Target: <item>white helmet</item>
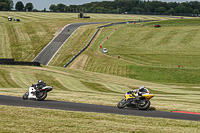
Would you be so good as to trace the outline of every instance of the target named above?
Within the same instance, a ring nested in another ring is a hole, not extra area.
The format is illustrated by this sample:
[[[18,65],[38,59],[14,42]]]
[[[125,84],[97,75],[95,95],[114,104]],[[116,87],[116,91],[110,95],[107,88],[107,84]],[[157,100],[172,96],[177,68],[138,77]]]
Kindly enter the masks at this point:
[[[143,86],[142,84],[139,89],[139,90],[145,88],[144,84]]]

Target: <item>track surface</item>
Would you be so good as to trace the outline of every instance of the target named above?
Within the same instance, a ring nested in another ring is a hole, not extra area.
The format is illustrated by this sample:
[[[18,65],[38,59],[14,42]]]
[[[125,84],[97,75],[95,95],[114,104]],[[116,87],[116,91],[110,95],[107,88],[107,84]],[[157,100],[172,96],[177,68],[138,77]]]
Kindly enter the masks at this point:
[[[29,107],[39,108],[54,109],[64,110],[75,111],[91,112],[104,113],[108,113],[124,115],[140,116],[149,117],[169,118],[172,119],[189,120],[196,121],[200,121],[200,115],[189,114],[185,114],[170,112],[157,111],[153,110],[142,111],[135,109],[131,108],[119,109],[116,107],[110,106],[96,105],[90,104],[76,103],[60,101],[47,100],[43,101],[29,100],[23,100],[22,98],[18,97],[8,96],[0,95],[0,105],[18,106]]]
[[[73,32],[81,26],[86,25],[97,24],[104,23],[106,22],[89,22],[87,23],[75,23],[71,24],[64,29],[60,33],[60,34],[55,37],[43,50],[38,54],[32,62],[38,62],[44,65],[48,65],[48,64],[59,49],[65,42],[73,33]]]
[[[167,118],[174,119],[187,120],[200,121],[200,115],[189,114],[185,114],[170,112],[157,111],[153,110],[141,111],[136,109],[128,108],[122,109],[118,109],[117,107],[98,105],[88,104],[57,101],[53,101],[47,100],[43,101],[29,100],[22,100],[22,98],[16,97],[6,96],[0,95],[0,105],[20,106],[27,107],[43,108],[52,109],[66,110],[73,111],[94,112],[103,113],[108,113],[124,115],[142,116],[147,117],[152,117]],[[48,65],[49,62],[59,49],[77,28],[84,25],[97,24],[99,24],[99,22],[95,23],[75,23],[68,26],[45,47],[36,57],[33,61],[34,62],[38,62],[44,65]]]

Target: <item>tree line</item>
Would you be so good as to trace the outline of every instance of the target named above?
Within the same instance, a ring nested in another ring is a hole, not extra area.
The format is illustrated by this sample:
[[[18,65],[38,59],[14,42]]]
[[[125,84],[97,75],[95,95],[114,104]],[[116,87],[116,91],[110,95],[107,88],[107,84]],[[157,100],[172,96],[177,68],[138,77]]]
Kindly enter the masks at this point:
[[[49,8],[50,11],[55,12],[73,12],[100,13],[123,13],[127,12],[130,13],[143,14],[141,13],[150,14],[168,14],[185,13],[194,14],[198,15],[200,11],[200,2],[196,1],[178,2],[165,2],[154,0],[151,1],[147,0],[116,0],[112,1],[93,2],[80,5],[71,5],[67,6],[67,5],[61,3],[56,5],[52,4]],[[32,9],[34,8],[33,4],[29,2],[25,5],[20,1],[18,1],[15,6],[16,11],[39,11],[36,9]],[[13,9],[14,3],[13,5],[13,0],[0,0],[0,11],[9,11]],[[46,9],[42,10],[46,12]]]
[[[31,11],[32,11],[34,7],[32,3],[28,2],[30,3],[26,3],[25,7],[24,4],[20,1],[18,1],[15,5],[15,9],[18,11],[28,11],[26,10]],[[9,11],[13,9],[14,4],[12,0],[0,0],[0,11]]]
[[[7,11],[12,9],[14,4],[12,0],[0,0],[0,11]]]
[[[200,10],[200,2],[196,1],[178,2],[166,2],[158,1],[152,0],[154,1],[144,0],[115,0],[113,1],[92,2],[90,3],[79,5],[70,5],[68,6],[61,3],[56,5],[54,4],[52,4],[49,8],[50,11],[55,12],[86,12],[105,13],[122,13],[126,12],[131,13],[153,13],[162,14],[166,13],[168,14],[183,13],[198,14]]]

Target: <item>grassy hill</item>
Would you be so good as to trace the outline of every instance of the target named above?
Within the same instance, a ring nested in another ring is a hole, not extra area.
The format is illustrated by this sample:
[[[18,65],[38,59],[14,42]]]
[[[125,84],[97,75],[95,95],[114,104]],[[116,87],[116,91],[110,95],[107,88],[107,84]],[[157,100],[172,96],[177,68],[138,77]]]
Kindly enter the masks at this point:
[[[78,13],[45,13],[23,12],[0,12],[0,30],[4,32],[0,32],[0,58],[14,58],[17,60],[28,61],[32,61],[35,56],[45,47],[58,32],[60,32],[61,28],[68,24],[72,23],[85,22],[108,22],[125,21],[126,17],[125,15],[117,15],[95,14],[88,14],[88,16],[91,16],[91,19],[78,19]],[[140,20],[156,19],[160,20],[161,19],[168,19],[170,18],[150,16],[152,17],[144,16],[127,15],[127,20],[135,20],[142,19]],[[8,22],[8,17],[14,18],[15,15],[16,18],[21,20],[21,22]]]
[[[49,65],[57,67],[50,67],[46,73],[46,67],[40,69],[32,68],[27,69],[15,67],[7,67],[1,66],[1,84],[2,92],[19,96],[28,88],[31,83],[35,83],[39,79],[43,79],[49,84],[53,85],[57,90],[67,95],[74,95],[74,93],[80,93],[85,95],[83,99],[76,101],[72,97],[60,98],[60,94],[53,97],[54,93],[49,98],[60,100],[95,103],[115,106],[121,95],[128,90],[136,88],[141,85],[145,85],[154,93],[160,95],[155,100],[157,105],[156,109],[167,110],[173,110],[180,109],[173,105],[162,106],[163,104],[158,105],[160,100],[165,101],[168,93],[170,97],[175,94],[174,100],[178,98],[181,106],[182,102],[191,102],[190,97],[195,91],[199,92],[199,69],[181,69],[170,67],[166,67],[162,66],[163,62],[170,64],[169,60],[174,59],[177,64],[181,61],[185,63],[189,61],[187,59],[183,60],[176,55],[181,53],[182,49],[188,49],[186,54],[183,50],[183,57],[189,54],[192,59],[194,58],[193,64],[198,61],[198,37],[192,36],[198,34],[198,25],[199,19],[177,20],[170,20],[166,17],[144,16],[127,15],[129,20],[134,19],[154,19],[163,20],[155,23],[160,23],[164,26],[158,29],[153,27],[155,22],[145,24],[142,28],[140,24],[136,25],[132,24],[124,25],[120,25],[104,28],[100,32],[95,40],[89,48],[77,59],[68,67],[72,69],[63,69],[62,66],[88,42],[90,38],[96,30],[97,25],[87,26],[80,27],[65,44]],[[5,12],[1,12],[1,25],[21,26],[20,30],[24,29],[28,30],[26,26],[34,24],[30,30],[40,31],[35,34],[28,32],[13,32],[13,36],[19,36],[13,39],[7,32],[1,34],[4,36],[9,36],[9,40],[15,40],[19,46],[16,46],[11,43],[6,46],[1,45],[9,50],[2,50],[2,57],[17,57],[19,51],[20,60],[31,60],[34,56],[34,54],[25,55],[32,51],[27,48],[29,44],[37,55],[45,44],[43,37],[49,37],[49,41],[53,35],[62,25],[66,25],[66,23],[86,21],[88,19],[78,19],[76,14],[39,13],[36,17],[36,13],[18,13],[16,16],[20,18],[22,22],[18,23],[14,22],[8,22],[5,17],[14,15],[14,13]],[[99,17],[92,16],[95,14],[89,14],[93,18],[88,20],[91,21],[99,21],[100,17],[104,21],[122,21],[123,15],[116,16],[99,14]],[[177,46],[182,39],[188,39],[192,40],[189,48],[187,42],[182,41],[181,48],[173,47],[169,47],[169,45]],[[20,35],[24,37],[32,38],[30,43],[25,45],[23,41],[19,39]],[[41,32],[41,29],[48,29],[43,31],[46,33],[34,44],[34,41]],[[100,44],[104,47],[108,48],[108,54],[103,54],[99,48]],[[18,90],[21,93],[12,93],[13,89],[9,92],[6,88],[23,88]],[[170,37],[172,41],[165,37],[170,35],[174,28],[177,28],[181,31],[176,30],[176,33]],[[59,74],[63,71],[70,71],[75,74],[69,77],[65,74]],[[95,92],[94,97],[88,101],[88,92]],[[113,94],[107,104],[104,99],[109,93]],[[184,30],[193,34],[188,38],[185,34],[179,34]],[[102,100],[93,100],[97,93],[98,95],[97,99],[99,99],[99,93],[101,93]],[[197,108],[193,109],[186,106],[184,110],[200,110]],[[22,54],[21,50],[23,47],[26,54]],[[84,75],[79,79],[72,77]],[[13,31],[17,28],[10,28],[9,32]],[[181,96],[187,92],[187,97]],[[157,63],[162,64],[158,66],[154,65]],[[169,51],[175,51],[172,55]],[[51,24],[54,19],[56,23]],[[48,36],[51,30],[51,37]],[[10,52],[10,56],[5,55]],[[117,59],[118,54],[121,58]],[[176,24],[180,26],[171,26]],[[166,53],[170,55],[165,57]],[[156,59],[155,63],[151,61]],[[96,76],[90,77],[91,74]],[[111,84],[112,80],[116,81]],[[42,26],[43,24],[43,28],[37,28]],[[57,73],[57,69],[61,70]],[[49,69],[55,72],[52,73]],[[109,36],[108,40],[105,38]],[[108,78],[112,79],[110,82]],[[91,80],[87,79],[88,76]],[[137,33],[132,35],[131,33]],[[117,75],[112,77],[111,75]],[[91,71],[96,73],[91,73]],[[194,107],[197,102],[195,102]]]
[[[200,50],[198,49],[198,45],[200,33],[199,19],[187,19],[183,20],[180,19],[176,20],[169,20],[147,23],[142,27],[138,24],[119,25],[108,27],[102,29],[92,45],[69,66],[70,68],[114,75],[153,82],[176,84],[194,84],[199,85],[200,81],[199,76],[199,65]],[[58,53],[49,65],[62,67],[69,60],[81,49],[87,44],[88,36],[84,36],[84,33],[88,33],[91,37],[96,30],[96,26],[91,26],[88,30],[88,26],[84,27],[81,27],[69,40]],[[103,54],[101,49],[98,47],[101,45],[109,50],[108,54]],[[162,28],[155,28],[153,27],[155,23],[161,23]],[[82,37],[80,39],[76,39],[77,35]],[[179,69],[178,65],[184,68]],[[117,58],[120,54],[120,59]]]
[[[158,16],[127,15],[127,20],[163,20],[156,23],[160,23],[162,27],[158,29],[153,27],[154,23],[149,23],[142,27],[138,24],[119,25],[105,28],[102,29],[89,48],[82,54],[67,68],[61,67],[81,49],[85,46],[91,37],[97,29],[97,25],[84,26],[79,28],[65,44],[48,66],[37,67],[21,66],[0,66],[0,95],[6,95],[17,96],[21,97],[32,83],[36,83],[38,79],[42,79],[49,85],[55,86],[53,91],[49,93],[47,99],[114,106],[122,99],[125,92],[129,90],[137,88],[141,85],[145,85],[155,96],[151,101],[151,110],[162,110],[166,111],[179,110],[200,112],[199,101],[200,90],[199,85],[199,71],[198,66],[199,56],[198,43],[199,29],[199,19],[179,20],[171,20],[171,18]],[[154,132],[171,132],[171,130],[178,132],[187,131],[198,132],[199,130],[198,122],[184,121],[156,118],[148,118],[108,114],[88,113],[40,109],[0,106],[0,126],[1,132],[33,132],[62,132],[67,131],[72,132],[76,131],[95,132],[128,132],[147,132],[150,130]],[[66,24],[77,22],[97,22],[102,21],[107,22],[126,21],[126,15],[87,14],[92,19],[77,19],[78,14],[58,13],[32,13],[0,12],[0,58],[16,58],[14,60],[31,61],[60,30]],[[17,16],[22,22],[7,22],[7,16]],[[100,45],[108,49],[108,54],[103,54]],[[178,69],[177,64],[183,65],[185,68]],[[35,125],[37,120],[38,126],[29,127],[28,125]],[[120,55],[120,60],[116,57]],[[105,37],[109,37],[108,41]]]

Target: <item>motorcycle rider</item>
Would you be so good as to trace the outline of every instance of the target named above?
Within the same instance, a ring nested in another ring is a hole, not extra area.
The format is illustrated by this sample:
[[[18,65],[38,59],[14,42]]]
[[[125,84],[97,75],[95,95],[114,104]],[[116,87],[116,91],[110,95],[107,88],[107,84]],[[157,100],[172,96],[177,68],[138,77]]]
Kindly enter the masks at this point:
[[[131,94],[136,97],[134,98],[137,100],[139,100],[139,95],[141,95],[145,93],[150,93],[148,89],[146,88],[144,87],[146,86],[141,85],[139,88],[139,89],[132,90],[126,93],[129,94]],[[135,92],[135,96],[134,94]]]
[[[45,82],[41,80],[38,80],[38,83],[36,85],[36,93],[37,95],[40,91],[40,89],[41,89],[46,86],[47,86]]]

